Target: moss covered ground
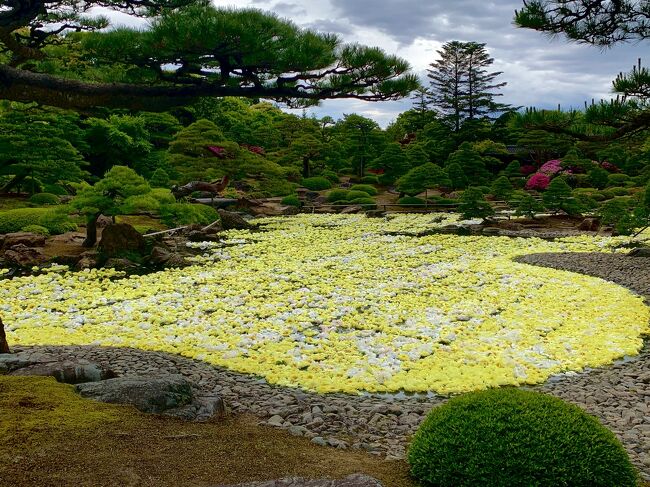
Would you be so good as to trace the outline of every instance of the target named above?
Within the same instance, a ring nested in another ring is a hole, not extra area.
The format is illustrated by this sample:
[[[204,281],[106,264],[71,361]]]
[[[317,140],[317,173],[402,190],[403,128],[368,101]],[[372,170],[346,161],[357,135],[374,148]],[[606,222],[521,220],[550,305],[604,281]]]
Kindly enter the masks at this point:
[[[385,486],[398,487],[414,486],[408,475],[406,462],[388,462],[365,453],[321,447],[311,444],[307,438],[294,437],[282,430],[259,426],[255,418],[247,416],[234,416],[224,420],[205,423],[192,423],[169,418],[142,414],[130,407],[103,404],[80,398],[71,386],[60,384],[49,378],[0,376],[0,437],[4,440],[0,452],[0,485],[50,487],[67,485],[82,486],[206,486],[293,476],[340,478],[352,473],[364,473],[380,479]]]

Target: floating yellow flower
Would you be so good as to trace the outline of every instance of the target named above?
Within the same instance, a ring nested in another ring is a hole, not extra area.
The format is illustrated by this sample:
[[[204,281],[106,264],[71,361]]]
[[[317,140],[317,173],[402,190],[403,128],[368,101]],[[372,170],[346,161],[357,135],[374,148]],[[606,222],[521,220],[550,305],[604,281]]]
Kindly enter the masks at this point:
[[[9,341],[21,344],[91,344],[134,347],[171,352],[266,378],[271,383],[323,392],[353,392],[429,391],[453,393],[509,384],[541,383],[553,374],[607,364],[620,357],[637,353],[642,346],[642,335],[649,332],[650,312],[641,299],[620,286],[592,277],[515,263],[511,257],[534,252],[581,251],[610,251],[620,239],[583,237],[551,241],[498,237],[418,236],[455,218],[441,215],[402,215],[386,220],[360,216],[303,215],[264,220],[265,233],[230,232],[223,244],[195,244],[206,252],[192,267],[129,278],[109,269],[72,273],[62,269],[32,277],[0,281],[0,313],[7,318]]]

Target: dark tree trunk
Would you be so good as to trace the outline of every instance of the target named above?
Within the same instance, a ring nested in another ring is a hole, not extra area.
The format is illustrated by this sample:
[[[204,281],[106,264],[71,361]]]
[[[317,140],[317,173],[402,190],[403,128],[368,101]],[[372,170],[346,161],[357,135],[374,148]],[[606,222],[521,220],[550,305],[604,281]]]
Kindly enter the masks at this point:
[[[1,319],[0,320],[0,354],[6,354],[10,353],[9,347],[6,338],[6,336],[3,323]]]
[[[308,156],[304,156],[303,159],[303,168],[302,172],[303,178],[309,178],[310,176],[310,159]]]
[[[16,175],[0,189],[0,193],[7,193],[14,187],[20,184],[26,177],[26,175]]]
[[[97,221],[101,213],[97,213],[88,221],[87,225],[86,238],[82,244],[83,247],[90,248],[96,244],[97,240]]]

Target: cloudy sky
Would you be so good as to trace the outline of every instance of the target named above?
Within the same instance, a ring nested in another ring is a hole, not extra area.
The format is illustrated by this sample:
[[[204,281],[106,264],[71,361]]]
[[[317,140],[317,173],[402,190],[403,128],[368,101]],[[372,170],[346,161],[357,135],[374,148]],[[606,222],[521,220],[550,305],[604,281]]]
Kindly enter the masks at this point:
[[[609,98],[612,80],[619,71],[629,71],[639,57],[644,57],[645,44],[622,45],[604,52],[595,47],[566,43],[562,38],[552,39],[534,31],[515,28],[512,24],[514,10],[521,7],[523,0],[426,0],[239,0],[236,4],[231,0],[212,0],[219,6],[253,7],[271,11],[302,26],[339,34],[345,41],[380,47],[389,53],[396,54],[408,60],[422,79],[426,79],[426,67],[437,58],[437,51],[444,42],[454,40],[483,42],[494,59],[493,70],[504,72],[500,80],[508,82],[501,101],[518,106],[556,107],[559,103],[563,108],[582,107],[585,100]],[[344,113],[356,112],[375,119],[384,126],[411,105],[409,101],[374,103],[349,100],[324,101],[320,107],[313,109],[318,115],[331,115],[338,119]]]

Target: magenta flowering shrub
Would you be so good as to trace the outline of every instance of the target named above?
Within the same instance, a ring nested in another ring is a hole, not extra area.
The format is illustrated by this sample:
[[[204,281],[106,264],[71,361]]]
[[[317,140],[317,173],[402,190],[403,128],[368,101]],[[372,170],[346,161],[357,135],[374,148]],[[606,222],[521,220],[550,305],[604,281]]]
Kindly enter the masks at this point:
[[[522,175],[527,176],[536,172],[537,170],[535,166],[531,165],[523,165],[525,166],[521,166],[520,171]]]
[[[548,176],[552,176],[558,173],[562,170],[561,164],[561,160],[550,160],[541,166],[538,172],[544,174]]]
[[[525,189],[530,190],[546,190],[550,183],[550,177],[545,174],[539,172],[532,175],[529,179],[526,184]]]

